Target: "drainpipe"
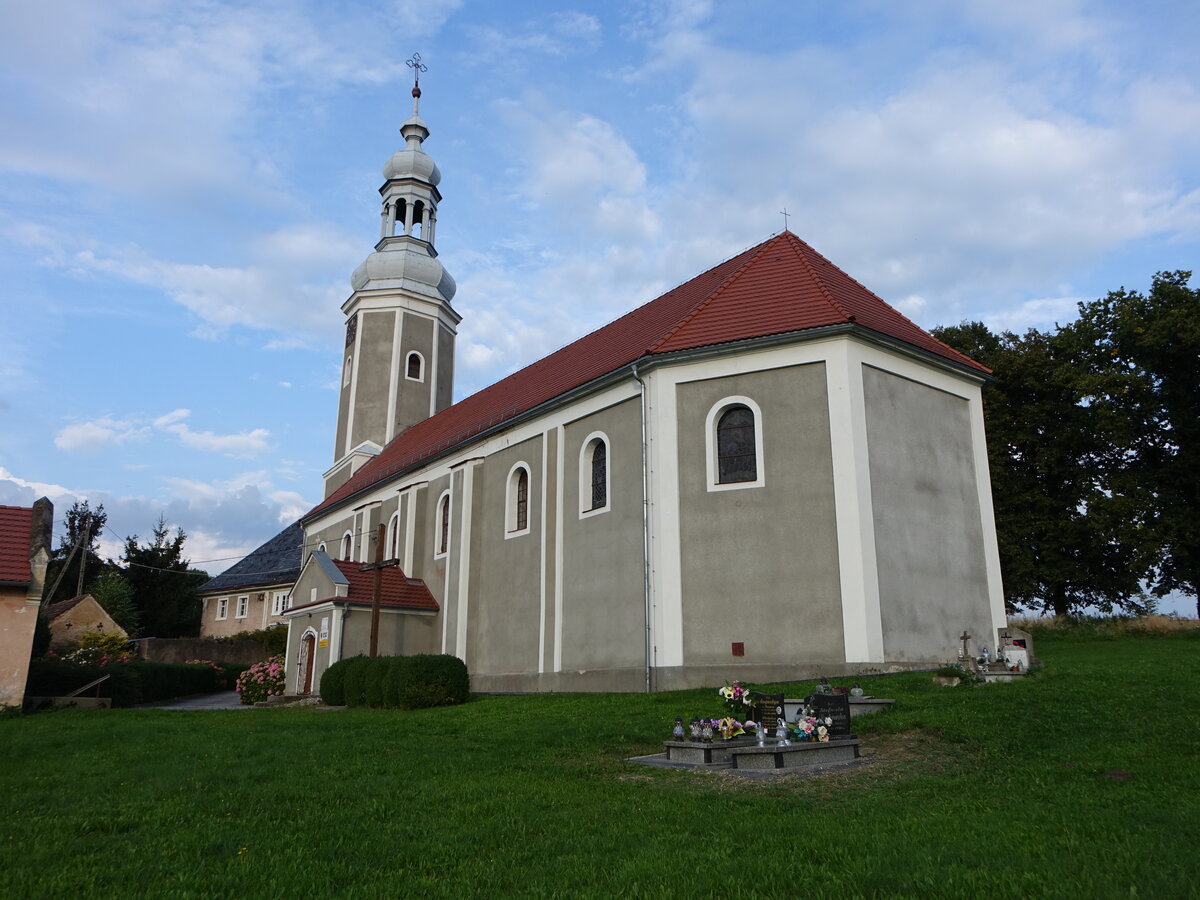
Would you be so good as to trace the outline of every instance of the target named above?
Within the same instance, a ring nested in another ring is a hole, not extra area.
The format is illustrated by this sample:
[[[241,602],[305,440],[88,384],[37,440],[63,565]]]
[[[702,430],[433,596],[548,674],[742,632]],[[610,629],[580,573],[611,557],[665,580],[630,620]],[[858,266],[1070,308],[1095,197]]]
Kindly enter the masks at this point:
[[[645,645],[644,652],[645,660],[644,689],[646,693],[650,693],[652,688],[651,681],[653,647],[652,638],[652,602],[650,568],[650,539],[649,522],[650,480],[648,452],[648,430],[646,385],[643,379],[639,376],[635,362],[631,369],[633,377],[640,385],[641,426],[641,457],[643,476],[643,543],[644,619]]]

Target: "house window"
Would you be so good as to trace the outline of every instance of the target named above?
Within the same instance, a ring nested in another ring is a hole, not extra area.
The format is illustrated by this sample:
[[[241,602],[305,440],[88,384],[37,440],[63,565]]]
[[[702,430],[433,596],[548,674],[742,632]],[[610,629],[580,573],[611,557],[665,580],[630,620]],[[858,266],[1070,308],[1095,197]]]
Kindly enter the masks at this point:
[[[447,490],[442,495],[439,501],[437,511],[437,539],[435,556],[444,556],[448,551],[450,523],[450,494]]]
[[[246,618],[248,611],[248,606],[249,596],[238,596],[236,618],[241,619]]]
[[[419,352],[413,351],[407,355],[406,364],[406,378],[410,380],[419,381],[423,380],[424,361],[422,356]]]
[[[287,599],[288,595],[286,591],[274,592],[272,607],[272,615],[277,616],[282,614],[287,608]]]
[[[606,512],[609,508],[609,442],[607,436],[600,432],[594,432],[582,443],[579,464],[579,497],[581,518],[598,513]]]
[[[510,471],[506,504],[506,537],[518,536],[529,532],[529,466],[524,463],[517,463]]]
[[[352,550],[353,538],[351,532],[347,531],[343,537],[342,542],[342,546],[341,559],[346,560],[351,560],[352,556]]]
[[[228,608],[229,598],[226,597],[218,598],[216,618],[218,620],[226,620],[228,616]]]
[[[721,401],[710,410],[706,423],[709,491],[757,487],[764,485],[762,418],[758,405],[746,397],[731,397]]]

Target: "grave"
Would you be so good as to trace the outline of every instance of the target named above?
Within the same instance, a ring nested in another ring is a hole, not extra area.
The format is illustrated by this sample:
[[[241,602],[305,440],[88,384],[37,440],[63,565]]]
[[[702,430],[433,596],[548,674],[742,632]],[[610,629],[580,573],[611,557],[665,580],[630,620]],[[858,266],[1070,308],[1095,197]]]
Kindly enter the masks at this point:
[[[650,765],[689,768],[722,769],[758,772],[783,771],[849,763],[860,758],[860,740],[849,738],[820,742],[812,741],[781,743],[772,738],[767,738],[761,746],[754,737],[715,742],[663,741],[665,753],[633,758],[629,761]]]

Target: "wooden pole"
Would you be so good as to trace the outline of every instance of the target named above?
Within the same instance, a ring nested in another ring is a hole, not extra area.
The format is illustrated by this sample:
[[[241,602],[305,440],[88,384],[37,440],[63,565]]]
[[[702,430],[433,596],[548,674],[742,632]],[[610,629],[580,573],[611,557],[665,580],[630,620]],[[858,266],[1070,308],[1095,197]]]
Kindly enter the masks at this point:
[[[385,525],[381,522],[377,528],[374,560],[375,566],[373,580],[372,611],[371,620],[369,654],[372,658],[378,656],[378,637],[379,631],[382,576],[383,571],[382,567],[385,537]]]

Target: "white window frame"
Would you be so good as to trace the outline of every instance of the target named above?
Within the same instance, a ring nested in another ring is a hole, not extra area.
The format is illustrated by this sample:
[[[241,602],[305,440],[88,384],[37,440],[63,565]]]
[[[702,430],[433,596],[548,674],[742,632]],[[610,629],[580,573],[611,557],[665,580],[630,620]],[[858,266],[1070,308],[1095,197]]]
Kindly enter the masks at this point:
[[[322,541],[317,548],[320,552],[327,553],[326,542]]]
[[[228,609],[229,597],[222,597],[217,600],[215,620],[220,621],[227,620],[228,616]]]
[[[579,455],[579,518],[582,519],[609,512],[611,508],[612,492],[612,442],[603,431],[594,431],[583,440]],[[604,443],[606,451],[606,488],[604,505],[597,507],[590,507],[592,490],[592,449],[596,443]]]
[[[434,558],[439,559],[447,556],[453,540],[452,528],[453,524],[452,512],[451,491],[447,488],[439,497],[435,509],[435,530],[433,542]],[[447,539],[445,551],[441,549],[441,538],[443,526],[443,515],[446,520]]]
[[[354,547],[353,534],[351,530],[347,530],[343,535],[339,547],[339,559],[346,561],[352,561],[353,557]],[[346,556],[347,538],[349,541],[349,552]]]
[[[272,616],[279,616],[288,609],[288,591],[277,591],[273,593]]]
[[[249,601],[249,595],[240,595],[237,599],[237,605],[235,615],[235,619],[244,619],[248,617]]]
[[[506,540],[530,534],[533,484],[531,465],[524,461],[519,461],[511,467],[506,481],[505,512],[504,522],[505,530],[504,536]],[[517,529],[517,498],[518,470],[525,470],[527,482],[526,515],[526,526],[521,529]]]
[[[343,380],[343,387],[349,386],[351,382],[353,363],[353,354],[348,354],[346,358]]]
[[[761,409],[757,403],[749,397],[734,395],[721,399],[711,407],[706,417],[704,434],[705,440],[707,475],[707,488],[709,492],[758,488],[765,486],[765,453],[763,435],[763,418]],[[717,424],[722,414],[732,406],[745,406],[750,409],[754,416],[756,471],[756,479],[752,481],[725,483],[719,482],[717,443]]]
[[[404,376],[406,380],[423,383],[425,381],[426,363],[424,356],[419,351],[413,350],[405,354],[404,363]],[[419,371],[419,377],[413,378],[408,375],[409,362],[412,356],[416,356],[420,362]]]

